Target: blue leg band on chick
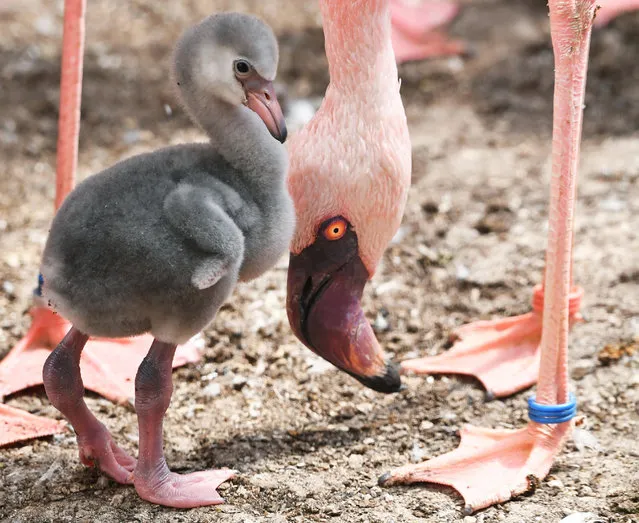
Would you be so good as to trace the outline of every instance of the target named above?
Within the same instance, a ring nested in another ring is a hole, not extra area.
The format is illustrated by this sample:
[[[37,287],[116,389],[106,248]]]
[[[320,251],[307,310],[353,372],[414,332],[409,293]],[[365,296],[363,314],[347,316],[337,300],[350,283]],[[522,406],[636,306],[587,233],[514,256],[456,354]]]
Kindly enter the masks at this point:
[[[33,291],[35,296],[42,297],[42,288],[44,283],[44,279],[42,275],[43,274],[38,274],[38,285]]]

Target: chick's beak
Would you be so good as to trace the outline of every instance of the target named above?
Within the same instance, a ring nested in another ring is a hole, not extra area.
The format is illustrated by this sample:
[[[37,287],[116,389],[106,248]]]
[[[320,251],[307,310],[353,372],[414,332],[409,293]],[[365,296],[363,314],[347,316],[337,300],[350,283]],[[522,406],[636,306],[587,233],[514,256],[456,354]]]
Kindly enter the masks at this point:
[[[272,136],[280,142],[284,143],[287,137],[287,130],[282,110],[278,101],[273,83],[255,75],[243,83],[247,99],[246,105],[258,115],[264,122]]]
[[[387,393],[399,391],[402,385],[396,365],[385,361],[384,355],[372,329],[363,312],[360,303],[364,287],[368,279],[368,272],[358,255],[353,256],[331,273],[319,271],[313,261],[313,252],[304,251],[298,255],[291,255],[288,274],[287,311],[291,326],[297,337],[314,352],[373,390]]]

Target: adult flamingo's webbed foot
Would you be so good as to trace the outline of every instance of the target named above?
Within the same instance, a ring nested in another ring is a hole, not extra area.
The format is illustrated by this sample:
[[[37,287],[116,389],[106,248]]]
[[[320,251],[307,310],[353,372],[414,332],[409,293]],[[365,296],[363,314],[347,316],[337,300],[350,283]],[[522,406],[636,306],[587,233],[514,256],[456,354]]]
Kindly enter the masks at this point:
[[[85,388],[121,404],[134,399],[134,380],[137,369],[146,354],[153,339],[149,334],[133,338],[121,339],[90,339],[83,353],[80,365]],[[37,304],[31,309],[32,323],[27,333],[0,363],[0,397],[4,397],[24,389],[43,384],[42,370],[45,361],[51,352],[61,341],[71,326],[65,319],[46,308]],[[196,337],[178,348],[173,364],[174,368],[200,360],[201,342]]]
[[[0,399],[19,391],[42,384],[42,370],[44,362],[52,349],[57,345],[71,326],[64,319],[43,306],[35,305],[30,311],[32,322],[29,329],[25,335],[5,357],[0,362]]]
[[[3,446],[39,437],[49,436],[58,433],[63,432],[65,428],[66,423],[34,415],[19,409],[16,409],[4,404],[0,404],[0,447]]]
[[[533,290],[532,311],[526,314],[504,319],[474,322],[461,327],[453,333],[457,340],[449,350],[436,356],[406,360],[401,363],[401,372],[419,374],[435,374],[444,373],[470,375],[478,379],[486,389],[488,398],[505,397],[536,384],[539,368],[540,348],[544,294],[542,286],[538,286]],[[580,320],[579,310],[584,289],[576,287],[570,294],[569,309],[571,325]]]
[[[514,430],[494,430],[465,425],[460,431],[461,441],[458,449],[424,462],[402,466],[379,477],[380,486],[389,486],[394,484],[426,482],[451,486],[463,496],[465,503],[464,512],[469,515],[475,511],[509,499],[514,496],[533,491],[541,479],[547,475],[554,459],[561,449],[565,440],[570,433],[571,422],[555,425],[544,425],[533,423],[522,429]],[[500,478],[492,482],[486,478]]]
[[[603,0],[599,2],[600,8],[595,19],[594,25],[597,27],[603,27],[622,14],[639,9],[639,0]]]
[[[459,5],[453,1],[426,0],[417,5],[408,3],[404,0],[391,0],[392,40],[394,52],[398,63],[421,60],[428,58],[465,54],[469,49],[463,41],[448,38],[443,28],[458,15]]]

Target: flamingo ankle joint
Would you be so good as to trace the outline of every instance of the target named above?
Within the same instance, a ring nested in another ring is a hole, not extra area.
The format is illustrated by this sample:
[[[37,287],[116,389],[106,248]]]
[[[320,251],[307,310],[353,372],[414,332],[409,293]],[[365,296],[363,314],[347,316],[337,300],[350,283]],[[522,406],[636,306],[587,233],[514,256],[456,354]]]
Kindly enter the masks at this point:
[[[535,396],[531,396],[528,400],[528,414],[531,421],[544,424],[557,424],[569,421],[575,417],[577,409],[577,405],[575,395],[571,393],[567,403],[556,405],[544,405],[536,402]]]

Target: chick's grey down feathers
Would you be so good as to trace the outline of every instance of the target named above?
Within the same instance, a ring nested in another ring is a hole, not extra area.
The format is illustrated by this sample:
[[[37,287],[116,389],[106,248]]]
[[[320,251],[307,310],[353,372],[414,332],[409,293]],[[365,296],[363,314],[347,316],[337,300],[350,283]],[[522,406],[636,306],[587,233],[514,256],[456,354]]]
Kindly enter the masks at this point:
[[[228,14],[211,16],[182,36],[175,53],[175,72],[183,101],[192,117],[208,133],[211,143],[180,145],[129,158],[85,180],[68,197],[54,219],[40,268],[44,279],[44,294],[53,308],[84,333],[94,336],[126,337],[148,332],[163,342],[182,343],[206,327],[239,280],[253,279],[274,265],[288,246],[294,227],[294,210],[286,188],[287,157],[284,147],[273,138],[260,118],[242,103],[242,89],[233,72],[233,60],[243,57],[259,72],[274,75],[277,63],[277,46],[270,27],[247,15]]]

